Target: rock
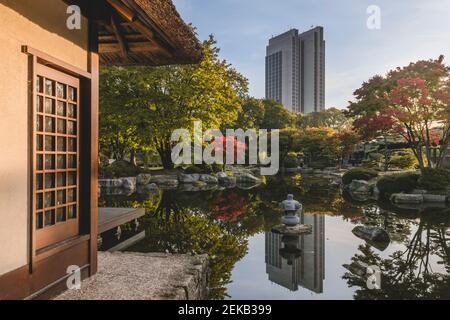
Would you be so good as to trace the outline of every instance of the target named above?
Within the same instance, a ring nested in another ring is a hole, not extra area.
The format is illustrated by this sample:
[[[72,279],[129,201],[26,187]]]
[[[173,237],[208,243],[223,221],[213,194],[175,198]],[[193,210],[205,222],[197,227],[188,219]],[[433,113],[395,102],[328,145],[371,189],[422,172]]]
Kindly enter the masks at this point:
[[[300,171],[300,173],[307,174],[312,174],[314,173],[314,169],[310,168],[301,168]]]
[[[349,192],[353,194],[357,193],[362,194],[371,194],[372,192],[371,188],[368,182],[363,180],[353,180],[348,186],[348,188]]]
[[[151,183],[155,183],[158,185],[163,185],[168,184],[170,185],[175,184],[175,180],[177,185],[178,183],[178,176],[174,175],[154,175],[156,176],[152,176],[150,181]]]
[[[428,193],[428,191],[419,189],[415,189],[410,193],[414,194],[418,194],[423,195]]]
[[[200,181],[198,181],[192,184],[182,184],[179,189],[180,190],[186,192],[196,192],[207,191],[216,190],[218,187],[218,185],[208,184],[204,182]]]
[[[120,187],[118,188],[104,188],[102,192],[104,192],[105,195],[122,196],[132,196],[130,195],[134,194],[135,190],[131,190]]]
[[[447,201],[447,196],[441,195],[423,194],[423,198],[424,202],[433,203],[446,203]]]
[[[200,181],[204,182],[208,184],[218,184],[218,178],[214,177],[214,176],[206,174],[202,174],[200,177]]]
[[[424,201],[424,195],[414,194],[394,194],[391,196],[391,200],[393,203],[402,204],[422,204]]]
[[[284,225],[279,225],[272,228],[272,232],[285,235],[300,235],[310,233],[312,232],[312,225],[305,225],[301,224],[291,227],[287,226],[283,224]]]
[[[136,177],[137,183],[137,184],[142,186],[147,185],[150,183],[151,178],[151,174],[141,173]]]
[[[220,184],[224,186],[229,188],[231,187],[235,187],[236,185],[236,177],[232,176],[228,176],[225,172],[219,172],[217,176]]]
[[[137,182],[137,181],[136,177],[129,177],[125,178],[121,178],[122,182],[122,188],[126,189],[127,190],[136,190]]]
[[[100,179],[98,180],[98,184],[100,187],[107,188],[118,188],[122,187],[123,183],[123,180],[119,178],[120,179]]]
[[[359,238],[364,240],[374,247],[381,251],[383,251],[388,247],[390,243],[390,238],[388,233],[383,229],[375,227],[357,226],[352,231],[353,234]]]
[[[380,191],[378,187],[376,186],[375,186],[372,193],[372,197],[374,200],[378,200],[380,197],[381,192]]]
[[[197,182],[200,180],[200,174],[180,174],[178,177],[180,183],[184,183],[189,184]]]
[[[252,175],[248,173],[242,173],[236,177],[236,182],[239,184],[253,184],[253,185],[262,183],[261,182],[261,180]]]
[[[147,184],[144,188],[146,189],[144,190],[151,191],[159,190],[158,184],[157,186],[155,183],[149,183],[151,184]]]

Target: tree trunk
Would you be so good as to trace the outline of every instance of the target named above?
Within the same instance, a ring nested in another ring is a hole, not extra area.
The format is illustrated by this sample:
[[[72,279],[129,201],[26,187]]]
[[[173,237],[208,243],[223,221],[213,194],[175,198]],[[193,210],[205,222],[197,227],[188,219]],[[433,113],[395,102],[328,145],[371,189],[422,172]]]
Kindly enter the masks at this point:
[[[385,153],[384,170],[386,173],[389,169],[389,164],[390,160],[388,148],[387,142],[387,138],[388,137],[384,136],[385,148]]]
[[[137,166],[136,159],[136,152],[134,148],[132,150],[131,148],[130,155],[130,163],[135,166]]]

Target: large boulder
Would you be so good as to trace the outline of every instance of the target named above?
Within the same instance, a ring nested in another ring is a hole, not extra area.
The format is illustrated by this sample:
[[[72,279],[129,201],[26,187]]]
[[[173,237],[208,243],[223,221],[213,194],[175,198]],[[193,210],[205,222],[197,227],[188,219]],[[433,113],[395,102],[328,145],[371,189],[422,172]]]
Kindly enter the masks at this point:
[[[236,177],[234,176],[229,176],[224,172],[219,172],[217,175],[217,177],[219,181],[219,183],[225,187],[229,188],[237,186],[236,185]]]
[[[151,180],[152,175],[147,173],[141,173],[136,178],[137,180],[137,184],[141,186],[144,186],[149,184]]]
[[[424,194],[423,196],[424,202],[433,203],[446,203],[447,201],[447,196],[443,195],[442,195]]]
[[[137,181],[136,177],[128,177],[124,178],[121,178],[122,182],[122,188],[126,189],[127,190],[136,190],[137,182]]]
[[[381,251],[383,251],[389,246],[390,242],[390,237],[388,233],[383,229],[375,227],[357,226],[352,231],[353,234],[359,238],[364,240],[371,245]]]
[[[218,185],[208,184],[204,182],[200,181],[198,181],[192,184],[182,184],[179,188],[180,191],[189,192],[196,192],[207,191],[216,190],[218,187]]]
[[[361,180],[353,180],[348,186],[348,191],[353,194],[365,194],[370,195],[372,192],[371,187],[367,181]]]
[[[206,174],[202,174],[201,176],[200,174],[200,181],[201,181],[207,184],[218,184],[218,178],[215,177],[211,175]]]
[[[180,174],[178,177],[180,183],[191,184],[199,181],[200,179],[200,174]]]
[[[154,175],[156,176],[152,176],[150,181],[151,183],[155,183],[157,185],[162,189],[175,189],[179,186],[178,176],[174,175]]]
[[[258,178],[254,176],[249,173],[240,173],[236,178],[236,182],[239,184],[250,184],[254,185],[262,183],[260,182],[262,181]]]
[[[98,185],[103,188],[119,188],[123,186],[123,180],[120,178],[116,179],[99,179],[98,181]]]
[[[394,194],[391,196],[391,200],[393,203],[400,204],[422,204],[424,201],[424,195],[420,194],[409,194],[397,193],[399,194]]]

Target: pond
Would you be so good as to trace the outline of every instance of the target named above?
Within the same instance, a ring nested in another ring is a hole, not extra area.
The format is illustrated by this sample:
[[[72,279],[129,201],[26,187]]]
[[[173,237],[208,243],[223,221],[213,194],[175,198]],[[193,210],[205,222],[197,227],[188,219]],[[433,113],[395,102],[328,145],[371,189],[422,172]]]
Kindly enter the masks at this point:
[[[238,188],[197,192],[190,192],[174,190],[124,196],[101,196],[100,206],[137,207],[146,207],[146,215],[140,222],[139,230],[146,230],[146,237],[128,250],[142,252],[165,252],[172,253],[207,254],[211,257],[210,293],[212,299],[450,299],[450,211],[446,209],[394,208],[384,203],[354,203],[341,194],[340,188],[327,179],[297,175],[288,177],[272,177],[261,186],[248,190]],[[304,212],[301,217],[303,223],[313,225],[312,233],[295,237],[284,237],[271,231],[272,227],[280,223],[282,214],[277,204],[290,192],[304,205]],[[358,225],[380,227],[388,232],[392,242],[385,248],[374,246],[355,236],[351,231]],[[361,267],[375,266],[381,270],[380,289],[371,289],[367,284],[366,270],[361,274]],[[131,224],[124,232],[134,232]]]

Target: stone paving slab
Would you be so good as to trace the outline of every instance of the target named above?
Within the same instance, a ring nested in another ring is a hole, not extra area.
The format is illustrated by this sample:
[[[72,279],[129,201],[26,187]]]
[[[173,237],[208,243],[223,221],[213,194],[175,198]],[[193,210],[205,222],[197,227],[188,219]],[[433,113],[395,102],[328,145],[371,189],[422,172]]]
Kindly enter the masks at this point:
[[[113,253],[99,252],[98,259],[99,266],[98,273],[92,277],[83,281],[80,290],[70,290],[55,298],[55,300],[197,300],[207,298],[208,266],[208,259],[206,255],[193,256],[189,255],[175,255],[159,253],[139,253],[119,252]]]

